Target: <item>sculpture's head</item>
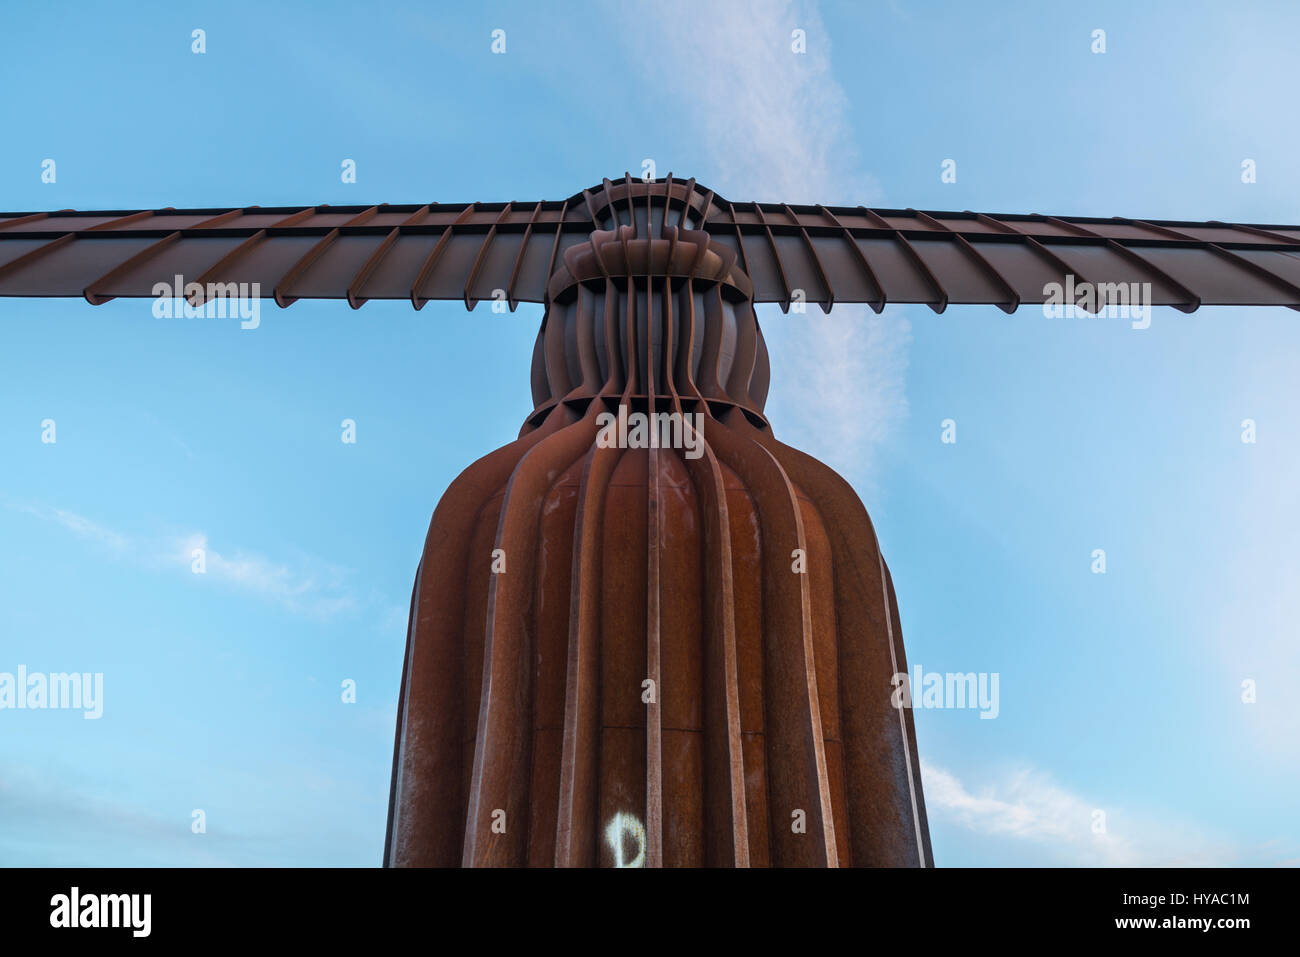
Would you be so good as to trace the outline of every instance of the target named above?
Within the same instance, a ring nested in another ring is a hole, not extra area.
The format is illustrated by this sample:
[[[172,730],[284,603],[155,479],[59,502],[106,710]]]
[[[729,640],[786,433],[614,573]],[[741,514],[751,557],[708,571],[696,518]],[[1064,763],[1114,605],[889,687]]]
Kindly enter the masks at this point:
[[[561,402],[574,407],[595,396],[626,397],[635,402],[681,398],[715,415],[737,407],[765,426],[761,413],[767,390],[768,359],[751,303],[752,285],[733,246],[700,228],[713,206],[714,194],[672,177],[649,183],[629,178],[580,193],[567,204],[580,210],[572,239],[557,257],[547,288],[547,313],[534,352],[532,383],[536,407],[526,427],[539,425]],[[589,222],[597,226],[580,239],[576,233]]]

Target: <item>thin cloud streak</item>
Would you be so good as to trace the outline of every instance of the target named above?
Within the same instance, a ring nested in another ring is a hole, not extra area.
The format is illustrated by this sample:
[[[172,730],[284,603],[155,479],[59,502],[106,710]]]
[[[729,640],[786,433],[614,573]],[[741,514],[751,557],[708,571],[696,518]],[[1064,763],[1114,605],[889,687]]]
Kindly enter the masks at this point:
[[[26,505],[11,506],[16,510],[43,520],[55,522],[79,537],[90,540],[118,552],[126,551],[130,546],[129,539],[78,514],[64,510],[42,506]]]
[[[831,43],[815,4],[775,0],[743,4],[714,4],[669,0],[650,21],[635,13],[635,50],[655,89],[675,95],[712,163],[707,184],[730,199],[799,203],[870,204],[882,195],[876,179],[861,170],[847,114],[848,98],[831,70]],[[847,305],[823,315],[819,306],[786,317],[764,307],[760,314],[772,359],[774,388],[769,407],[777,434],[836,468],[860,488],[871,485],[879,447],[908,414],[904,387],[911,325],[893,310],[879,318],[862,305]],[[805,31],[806,53],[792,52],[793,30]]]
[[[1244,863],[1239,850],[1191,826],[1178,826],[1165,815],[1151,816],[1085,799],[1054,782],[1047,773],[1029,767],[1015,770],[973,790],[947,770],[923,759],[921,764],[927,809],[932,821],[952,824],[989,839],[1032,845],[1061,864],[1072,866],[1224,866]],[[1095,831],[1096,813],[1104,813],[1104,831]]]
[[[291,569],[288,565],[270,560],[260,555],[236,551],[230,558],[210,547],[206,534],[196,533],[182,540],[174,557],[177,562],[193,569],[196,553],[201,553],[206,575],[280,604],[291,611],[317,618],[331,618],[340,613],[355,610],[357,603],[352,595],[341,590],[340,573],[336,568],[311,571]]]
[[[48,506],[6,502],[6,508],[60,526],[77,537],[113,552],[117,557],[148,565],[158,565],[193,573],[197,550],[202,550],[203,574],[228,586],[278,604],[293,613],[319,620],[326,620],[358,609],[361,603],[345,584],[346,571],[337,567],[309,559],[299,569],[235,547],[227,554],[210,547],[207,534],[199,532],[168,541],[148,541],[125,535],[77,513]]]

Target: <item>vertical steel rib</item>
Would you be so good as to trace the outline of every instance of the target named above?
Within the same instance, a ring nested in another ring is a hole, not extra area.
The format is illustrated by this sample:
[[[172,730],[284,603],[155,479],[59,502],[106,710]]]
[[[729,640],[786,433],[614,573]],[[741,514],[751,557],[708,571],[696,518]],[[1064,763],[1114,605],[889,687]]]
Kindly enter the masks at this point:
[[[820,277],[827,291],[828,300],[822,305],[823,313],[829,313],[834,306],[835,298],[834,287],[809,235],[806,226],[799,222],[798,218],[788,204],[782,204],[791,220],[799,224],[799,230],[806,249],[815,266]]]
[[[866,300],[866,304],[877,314],[881,313],[887,301],[887,295],[884,287],[864,252],[848,228],[827,208],[826,214],[842,232],[841,238],[853,251],[867,278],[879,294],[878,298]]]
[[[777,272],[785,290],[785,296],[781,303],[783,313],[788,313],[792,297],[793,291],[788,280],[784,266],[770,226],[767,222],[760,205],[756,201],[753,205],[767,238],[769,247],[777,268]]]
[[[647,499],[647,619],[646,623],[647,673],[654,692],[647,704],[646,723],[647,764],[646,769],[646,802],[647,866],[657,868],[663,866],[663,783],[662,700],[665,691],[662,687],[661,662],[661,600],[660,555],[663,544],[661,503],[659,483],[661,451],[654,440],[648,450]],[[655,329],[653,279],[647,276],[645,306],[646,406],[652,437],[654,433],[654,413],[656,409],[656,369],[654,339]],[[629,288],[629,301],[634,290]]]
[[[487,234],[473,263],[465,284],[463,299],[467,310],[472,310],[479,301],[471,297],[470,291],[479,274],[491,243],[495,236],[498,226],[507,219],[513,208],[513,202],[508,202],[496,220],[489,229]]]
[[[514,289],[533,229],[541,210],[542,203],[538,202],[534,208],[528,222],[506,286],[506,294],[509,311],[514,312],[517,306],[517,301],[514,297]]]
[[[289,293],[292,286],[325,252],[340,234],[340,227],[334,227],[323,237],[302,257],[290,267],[275,285],[272,295],[279,307],[286,308],[298,300]],[[377,213],[378,207],[372,206],[346,222],[342,226],[360,225]]]
[[[471,203],[447,226],[422,264],[411,286],[410,293],[411,300],[416,309],[421,309],[428,300],[420,295],[419,291],[431,275],[442,255],[454,236],[455,227],[471,219],[478,203]]]

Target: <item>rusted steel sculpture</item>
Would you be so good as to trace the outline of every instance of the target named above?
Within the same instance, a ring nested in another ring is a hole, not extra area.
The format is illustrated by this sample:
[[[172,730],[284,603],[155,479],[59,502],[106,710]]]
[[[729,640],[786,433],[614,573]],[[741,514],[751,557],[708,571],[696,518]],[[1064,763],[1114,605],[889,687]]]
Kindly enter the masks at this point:
[[[563,202],[0,215],[0,296],[82,295],[93,304],[184,285],[193,302],[264,288],[284,307],[301,298],[409,298],[417,309],[431,299],[546,303],[531,370],[534,405],[517,440],[473,464],[448,488],[433,517],[415,583],[399,705],[386,865],[928,865],[932,863],[911,713],[891,706],[892,676],[907,672],[892,581],[865,509],[849,485],[827,466],[777,440],[763,414],[769,363],[753,304],[924,302],[940,313],[951,303],[993,303],[1008,311],[1049,298],[1049,287],[1088,288],[1092,310],[1142,284],[1147,303],[1193,311],[1202,304],[1300,305],[1300,228],[729,203],[696,183],[672,179],[606,181]]]

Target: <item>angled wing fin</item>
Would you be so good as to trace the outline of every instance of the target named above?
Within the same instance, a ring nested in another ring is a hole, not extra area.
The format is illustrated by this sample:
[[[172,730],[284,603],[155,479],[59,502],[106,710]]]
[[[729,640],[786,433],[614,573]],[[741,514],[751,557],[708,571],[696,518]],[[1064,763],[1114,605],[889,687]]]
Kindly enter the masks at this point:
[[[950,304],[988,303],[1012,312],[1018,305],[1048,302],[1050,284],[1077,290],[1090,283],[1099,307],[1123,293],[1118,284],[1148,284],[1151,305],[1168,305],[1191,313],[1201,305],[1281,305],[1300,309],[1300,226],[1265,226],[1222,223],[1064,217],[768,204],[732,204],[717,199],[704,226],[714,238],[735,250],[754,281],[754,300],[788,305],[799,298],[827,309],[836,302],[863,302],[879,312],[887,302],[924,303],[940,313]]]
[[[346,299],[356,308],[369,299],[408,299],[418,308],[431,299],[462,299],[470,309],[480,300],[506,299],[512,311],[519,301],[542,302],[554,262],[567,246],[588,238],[591,220],[567,201],[553,202],[404,205],[119,211],[0,214],[0,296],[82,296],[95,305],[117,297],[154,297],[159,282],[174,288],[177,276],[206,290],[210,284],[256,284],[261,294],[287,306],[301,297]],[[187,297],[199,302],[207,293]]]

